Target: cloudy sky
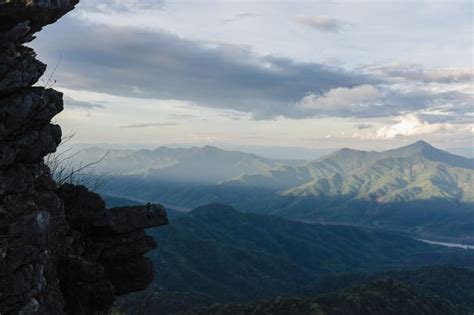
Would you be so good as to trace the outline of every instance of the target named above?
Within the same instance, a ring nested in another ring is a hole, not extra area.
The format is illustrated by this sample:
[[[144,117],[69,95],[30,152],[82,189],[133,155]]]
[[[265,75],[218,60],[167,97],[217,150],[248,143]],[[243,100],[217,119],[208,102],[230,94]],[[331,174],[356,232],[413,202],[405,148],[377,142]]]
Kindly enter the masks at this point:
[[[275,146],[311,148],[336,148],[344,146],[366,149],[384,149],[423,139],[443,148],[472,147],[474,134],[473,93],[473,8],[470,1],[348,1],[218,1],[114,0],[102,1],[82,0],[77,9],[59,22],[44,29],[32,44],[41,59],[50,65],[42,83],[65,92],[65,111],[56,118],[66,133],[76,131],[75,142],[156,145],[169,144]]]

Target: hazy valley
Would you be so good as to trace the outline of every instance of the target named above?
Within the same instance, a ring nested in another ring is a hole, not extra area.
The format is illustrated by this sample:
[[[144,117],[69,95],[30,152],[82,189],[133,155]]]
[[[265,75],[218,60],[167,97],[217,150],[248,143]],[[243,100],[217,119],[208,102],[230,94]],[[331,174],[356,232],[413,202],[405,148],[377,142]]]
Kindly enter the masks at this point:
[[[212,147],[181,149],[159,148],[155,150],[124,151],[93,148],[80,151],[75,157],[76,163],[90,163],[107,154],[104,161],[93,168],[95,172],[108,174],[108,179],[101,192],[110,195],[142,201],[155,201],[183,210],[214,202],[229,204],[242,211],[276,215],[305,222],[334,223],[384,228],[406,232],[421,238],[474,244],[474,160],[455,155],[435,148],[422,140],[407,146],[383,152],[353,150],[345,148],[313,161],[289,160],[273,160],[237,151],[227,151]]]

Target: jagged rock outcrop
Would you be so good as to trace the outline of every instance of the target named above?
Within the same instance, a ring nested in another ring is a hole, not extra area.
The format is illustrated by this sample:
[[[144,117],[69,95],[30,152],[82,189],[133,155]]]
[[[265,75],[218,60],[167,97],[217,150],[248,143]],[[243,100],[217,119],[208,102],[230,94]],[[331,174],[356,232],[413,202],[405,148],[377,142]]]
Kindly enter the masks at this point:
[[[142,255],[156,246],[154,242],[143,229],[168,223],[164,209],[157,205],[107,209],[102,199],[85,188],[68,185],[58,186],[52,179],[48,168],[43,161],[44,156],[55,151],[61,140],[61,128],[50,123],[51,119],[63,109],[62,94],[52,89],[41,87],[32,87],[45,72],[47,66],[37,60],[34,50],[25,46],[43,26],[52,23],[74,8],[79,0],[0,0],[0,314],[64,314],[92,314],[108,310],[117,295],[143,289],[153,280],[152,263]]]

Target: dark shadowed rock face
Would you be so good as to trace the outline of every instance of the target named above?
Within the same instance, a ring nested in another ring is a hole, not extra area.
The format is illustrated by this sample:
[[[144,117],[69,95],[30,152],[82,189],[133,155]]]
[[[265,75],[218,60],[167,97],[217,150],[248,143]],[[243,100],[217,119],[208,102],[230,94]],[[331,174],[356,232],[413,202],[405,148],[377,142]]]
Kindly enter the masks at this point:
[[[91,309],[100,310],[107,310],[117,295],[145,289],[152,281],[154,276],[151,261],[142,255],[156,247],[154,240],[149,236],[145,234],[144,228],[162,225],[168,223],[164,208],[158,205],[150,205],[121,208],[105,209],[105,203],[98,195],[89,191],[84,187],[65,184],[56,192],[64,203],[65,217],[70,227],[66,235],[65,252],[59,259],[59,277],[61,290],[69,293],[64,295],[65,301],[65,308],[68,313],[88,313]]]
[[[61,131],[59,127],[50,123],[51,119],[63,109],[62,94],[54,90],[41,87],[32,87],[45,72],[46,65],[37,60],[34,51],[22,45],[32,40],[34,34],[44,26],[52,23],[74,8],[79,0],[0,0],[0,314],[30,313],[47,314],[91,314],[108,310],[117,295],[143,289],[153,280],[152,263],[142,255],[155,247],[154,241],[144,233],[144,228],[167,224],[166,214],[162,206],[152,205],[112,209],[106,209],[102,198],[84,188],[68,185],[57,187],[43,161],[44,156],[55,151],[61,140]]]

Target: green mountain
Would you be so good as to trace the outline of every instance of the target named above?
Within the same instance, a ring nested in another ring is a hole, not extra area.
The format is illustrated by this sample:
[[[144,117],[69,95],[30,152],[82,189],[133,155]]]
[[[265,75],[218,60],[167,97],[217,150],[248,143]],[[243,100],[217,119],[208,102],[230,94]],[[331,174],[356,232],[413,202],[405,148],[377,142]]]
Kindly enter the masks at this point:
[[[424,238],[440,239],[449,241],[474,243],[474,164],[473,160],[456,156],[435,148],[424,142],[418,142],[408,146],[384,152],[367,152],[344,149],[305,166],[306,172],[297,167],[299,173],[311,174],[311,180],[303,179],[303,183],[289,187],[281,187],[273,193],[257,200],[251,200],[233,204],[244,210],[258,209],[259,213],[275,214],[298,220],[321,222],[335,222],[379,227],[406,231]],[[272,173],[266,181],[282,183],[284,175],[280,173],[275,178]],[[250,175],[241,187],[252,185]],[[289,178],[294,178],[294,172],[290,172]],[[297,168],[287,168],[293,170]]]
[[[228,302],[265,298],[281,295],[299,294],[324,275],[361,272],[376,272],[435,264],[451,264],[470,267],[474,267],[474,251],[435,246],[393,233],[347,226],[328,226],[296,222],[277,217],[238,212],[229,206],[215,204],[201,207],[177,218],[169,226],[149,231],[159,241],[160,249],[151,253],[151,257],[155,265],[157,284],[162,290],[183,292],[206,297],[212,300]]]
[[[474,160],[459,156],[437,149],[425,142],[419,141],[413,144],[396,149],[382,152],[353,150],[345,148],[317,160],[304,164],[300,160],[289,166],[285,161],[274,161],[238,152],[225,151],[214,148],[190,149],[178,149],[191,155],[181,162],[153,171],[132,175],[112,176],[101,192],[128,198],[160,202],[178,207],[192,208],[214,202],[230,204],[243,211],[282,216],[295,220],[324,223],[338,223],[376,227],[408,232],[420,238],[444,241],[474,243]],[[248,165],[254,165],[249,172],[244,171]],[[232,179],[228,176],[240,174]]]
[[[474,161],[435,148],[422,140],[411,145],[383,152],[367,152],[344,148],[330,155],[300,167],[283,167],[271,170],[263,174],[241,176],[233,180],[226,181],[222,184],[264,187],[279,190],[278,195],[283,196],[330,198],[334,197],[373,201],[379,203],[420,200],[428,200],[439,198],[454,202],[474,202]]]
[[[473,202],[474,198],[472,184],[474,184],[474,163],[466,159],[459,158],[458,160],[445,158],[443,150],[438,156],[435,149],[423,143],[417,144],[396,150],[370,156],[363,155],[358,159],[349,154],[351,162],[340,163],[345,165],[350,164],[352,168],[334,173],[325,178],[319,176],[304,184],[287,190],[280,193],[281,195],[327,197],[346,197],[372,201],[380,203],[420,200],[430,200],[439,198],[454,202]],[[330,157],[323,162],[335,163],[341,156],[340,151],[335,157]]]

